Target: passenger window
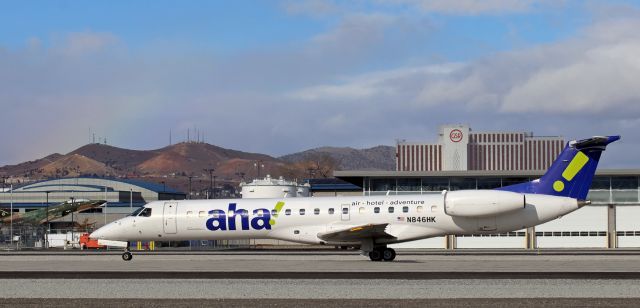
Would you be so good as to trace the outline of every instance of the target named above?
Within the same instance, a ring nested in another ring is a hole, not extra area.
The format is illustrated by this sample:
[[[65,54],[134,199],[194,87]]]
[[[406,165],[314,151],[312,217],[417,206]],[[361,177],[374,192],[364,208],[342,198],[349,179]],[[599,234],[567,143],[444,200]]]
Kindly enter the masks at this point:
[[[294,230],[294,234],[296,234],[296,235],[300,233],[300,231],[298,230]]]
[[[436,212],[438,208],[436,205],[432,205],[434,206],[431,206],[431,212]]]
[[[359,213],[362,214],[366,213],[366,208],[362,207],[359,208]]]
[[[187,216],[189,217],[193,216],[193,211],[187,211]]]
[[[291,215],[291,209],[286,209],[285,211],[285,215]]]
[[[253,211],[254,215],[259,216],[257,217],[262,217],[264,215],[264,211],[261,209],[257,209],[259,210],[255,210]]]
[[[349,209],[348,207],[344,207],[343,209],[342,207],[342,214],[347,214],[349,213]]]
[[[210,214],[212,218],[218,218],[219,216],[219,212],[217,211],[211,211]]]
[[[140,212],[141,213],[137,216],[144,217],[150,217],[151,215],[151,213],[152,209],[150,208],[144,208],[144,210]]]
[[[241,215],[241,217],[248,217],[249,215],[248,210],[242,210]]]
[[[388,210],[389,213],[394,213],[394,207],[389,207]]]
[[[319,208],[315,208],[314,210],[314,214],[317,215],[321,214],[320,213],[320,209]]]
[[[198,217],[202,218],[206,216],[206,215],[205,211],[199,211]]]
[[[422,213],[424,210],[423,206],[418,206],[417,208],[417,212],[420,213]]]
[[[380,212],[380,208],[379,207],[375,207],[374,209],[374,213],[379,213]]]
[[[226,216],[230,217],[234,217],[235,215],[235,211],[230,210],[229,212],[228,210],[228,215]]]
[[[271,212],[272,217],[273,216],[277,216],[278,214],[278,213],[274,208]]]
[[[409,207],[405,206],[403,208],[403,213],[408,213],[409,209]]]
[[[305,209],[300,209],[299,213],[301,214],[299,215],[305,215]]]
[[[332,215],[333,215],[335,211],[334,208],[329,208],[328,211],[329,214]]]

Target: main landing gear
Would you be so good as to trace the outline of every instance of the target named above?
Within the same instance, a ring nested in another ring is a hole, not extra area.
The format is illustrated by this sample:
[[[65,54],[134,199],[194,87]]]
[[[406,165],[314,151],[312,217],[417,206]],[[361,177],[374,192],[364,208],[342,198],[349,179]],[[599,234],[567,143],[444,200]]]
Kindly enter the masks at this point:
[[[383,247],[381,248],[376,248],[372,251],[369,252],[369,258],[373,261],[391,261],[395,260],[396,254],[395,250],[390,248]]]

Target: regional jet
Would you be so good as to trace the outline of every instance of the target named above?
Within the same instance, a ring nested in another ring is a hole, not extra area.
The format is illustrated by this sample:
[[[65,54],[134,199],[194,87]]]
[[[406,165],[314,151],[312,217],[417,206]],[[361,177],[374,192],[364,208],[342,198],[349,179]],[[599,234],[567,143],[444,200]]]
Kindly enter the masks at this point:
[[[586,198],[600,157],[607,145],[619,139],[619,136],[599,136],[586,139],[570,141],[544,175],[534,181],[488,190],[443,191],[439,194],[393,195],[383,196],[331,197],[292,198],[162,201],[152,202],[134,212],[129,216],[106,225],[91,234],[93,239],[124,242],[145,240],[166,241],[195,240],[274,239],[311,244],[357,247],[372,261],[393,261],[397,253],[387,245],[446,235],[488,234],[509,232],[535,226],[563,216],[590,203]],[[132,253],[127,248],[121,257],[126,261],[132,260]]]

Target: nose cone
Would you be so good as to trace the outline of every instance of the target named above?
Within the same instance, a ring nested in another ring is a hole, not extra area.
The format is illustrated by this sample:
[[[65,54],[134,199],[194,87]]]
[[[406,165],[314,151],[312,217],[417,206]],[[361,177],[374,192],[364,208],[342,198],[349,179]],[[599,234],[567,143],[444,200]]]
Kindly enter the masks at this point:
[[[122,236],[121,228],[119,228],[120,224],[116,221],[106,225],[91,233],[89,237],[93,239],[112,240],[119,240]]]

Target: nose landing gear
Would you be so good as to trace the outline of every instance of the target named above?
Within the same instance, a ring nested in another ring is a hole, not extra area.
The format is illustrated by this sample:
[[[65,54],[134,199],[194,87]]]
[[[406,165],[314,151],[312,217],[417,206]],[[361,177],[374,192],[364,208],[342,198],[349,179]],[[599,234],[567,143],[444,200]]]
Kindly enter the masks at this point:
[[[127,242],[127,247],[125,249],[124,253],[122,255],[122,259],[125,261],[131,261],[133,257],[132,253],[131,253]]]

